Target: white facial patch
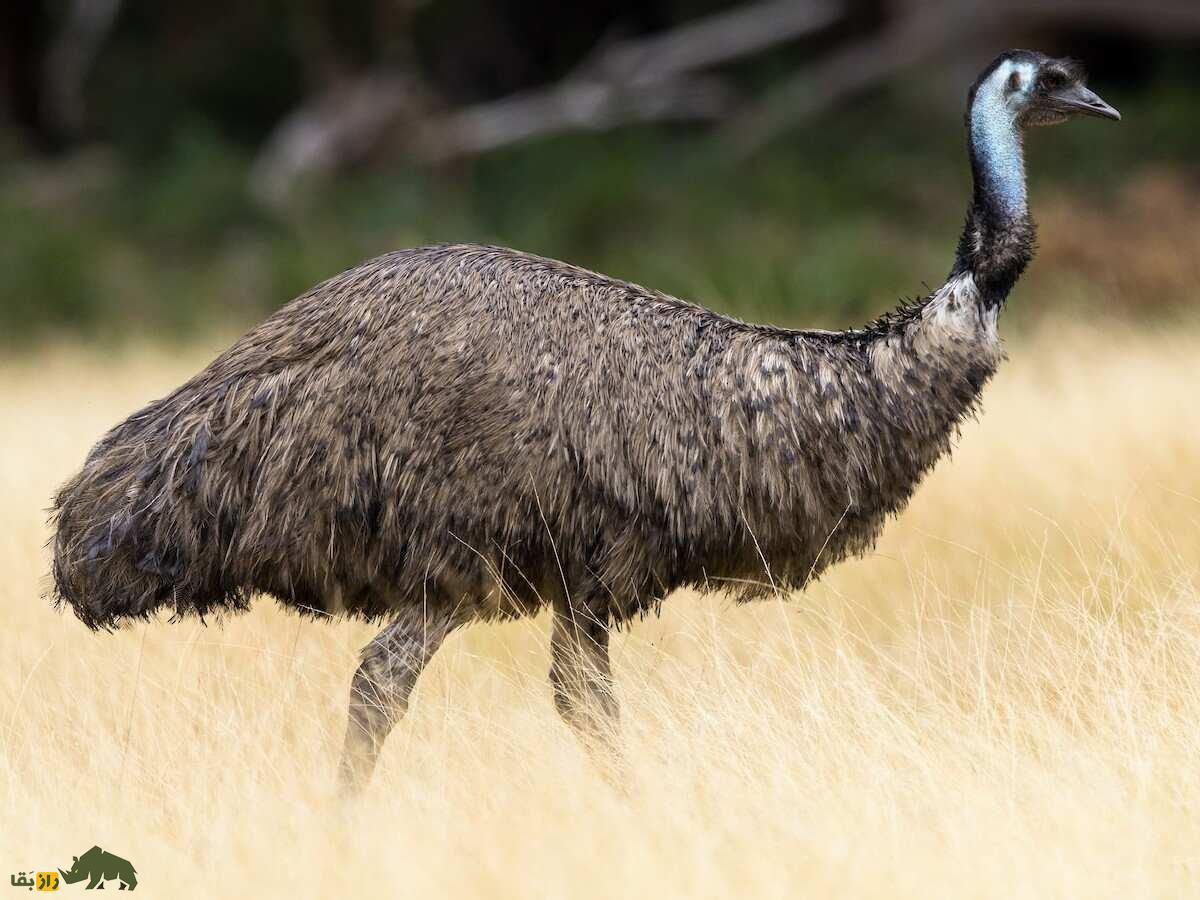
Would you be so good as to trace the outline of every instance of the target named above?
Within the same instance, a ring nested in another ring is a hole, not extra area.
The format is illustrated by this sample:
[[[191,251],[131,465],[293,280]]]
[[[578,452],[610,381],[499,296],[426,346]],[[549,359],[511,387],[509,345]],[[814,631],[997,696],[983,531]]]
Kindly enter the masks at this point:
[[[1009,89],[1007,93],[1008,106],[1019,108],[1025,101],[1034,81],[1036,70],[1032,63],[1007,60],[998,69],[998,73],[1003,73],[1002,81]]]

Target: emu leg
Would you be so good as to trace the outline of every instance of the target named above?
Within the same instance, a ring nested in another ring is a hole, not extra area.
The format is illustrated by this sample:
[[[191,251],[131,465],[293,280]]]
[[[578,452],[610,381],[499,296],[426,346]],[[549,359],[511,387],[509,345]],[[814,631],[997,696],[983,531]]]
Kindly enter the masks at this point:
[[[556,706],[561,717],[574,731],[606,776],[616,779],[622,766],[617,741],[619,709],[612,687],[609,653],[609,629],[604,619],[579,604],[565,603],[556,605],[551,640],[552,663],[549,675],[554,691]]]
[[[339,779],[343,793],[355,793],[369,781],[384,741],[393,727],[405,714],[411,692],[422,670],[459,621],[456,617],[445,615],[424,615],[419,611],[397,619],[385,627],[363,650],[360,664],[352,680],[347,729],[339,773]]]

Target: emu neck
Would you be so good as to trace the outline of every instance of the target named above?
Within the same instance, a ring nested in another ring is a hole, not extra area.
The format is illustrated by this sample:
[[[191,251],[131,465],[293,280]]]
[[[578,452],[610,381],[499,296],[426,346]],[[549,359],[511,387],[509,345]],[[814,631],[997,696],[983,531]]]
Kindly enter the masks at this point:
[[[974,182],[973,195],[951,276],[970,273],[979,288],[984,305],[1000,307],[1032,257],[1034,226],[1028,211],[1024,153],[1021,133],[997,86],[986,82],[976,94],[967,118],[969,151]]]
[[[890,479],[910,490],[933,462],[947,451],[956,427],[975,407],[983,387],[995,372],[1004,354],[997,333],[998,312],[1032,256],[1034,229],[1028,212],[1022,137],[1004,98],[1004,75],[1001,71],[974,90],[967,121],[974,189],[952,271],[944,284],[921,301],[903,307],[868,328],[867,358],[886,405],[876,420],[881,424],[872,440],[891,448],[877,485],[882,492]]]
[[[970,111],[968,127],[970,153],[975,184],[974,200],[980,209],[998,220],[1015,220],[1027,216],[1027,194],[1023,146],[1020,132],[1002,99],[985,88],[978,93]]]

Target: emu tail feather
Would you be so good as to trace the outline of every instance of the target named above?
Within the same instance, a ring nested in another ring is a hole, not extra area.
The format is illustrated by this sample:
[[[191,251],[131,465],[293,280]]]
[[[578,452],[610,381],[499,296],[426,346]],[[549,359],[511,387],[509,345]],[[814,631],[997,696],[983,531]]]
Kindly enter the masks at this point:
[[[232,582],[222,563],[233,519],[219,508],[237,500],[226,490],[223,505],[206,496],[201,481],[210,437],[204,424],[176,431],[171,437],[151,413],[153,406],[122,423],[93,448],[81,471],[60,489],[53,501],[52,520],[55,529],[52,596],[56,606],[69,605],[80,620],[93,629],[111,629],[130,620],[143,619],[165,607],[177,615],[204,615],[219,609],[246,609],[249,594]]]

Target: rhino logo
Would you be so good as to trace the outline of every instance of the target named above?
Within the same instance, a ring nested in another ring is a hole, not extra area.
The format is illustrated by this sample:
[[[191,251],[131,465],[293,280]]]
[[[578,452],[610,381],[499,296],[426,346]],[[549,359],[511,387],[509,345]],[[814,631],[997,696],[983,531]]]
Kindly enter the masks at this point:
[[[108,852],[96,845],[80,856],[73,857],[73,864],[70,871],[59,870],[63,881],[70,884],[89,878],[86,889],[103,889],[105,880],[118,879],[120,883],[119,890],[135,890],[138,883],[134,866],[128,861]]]

